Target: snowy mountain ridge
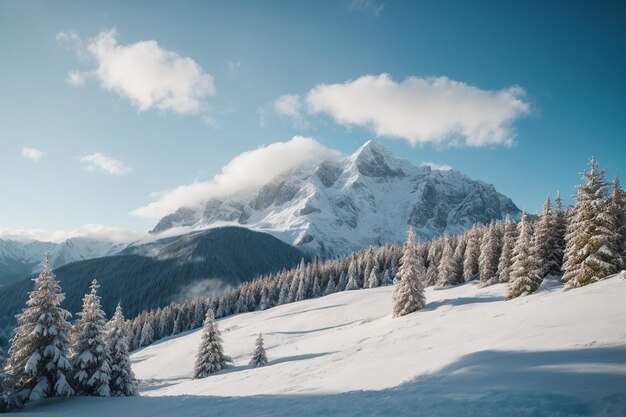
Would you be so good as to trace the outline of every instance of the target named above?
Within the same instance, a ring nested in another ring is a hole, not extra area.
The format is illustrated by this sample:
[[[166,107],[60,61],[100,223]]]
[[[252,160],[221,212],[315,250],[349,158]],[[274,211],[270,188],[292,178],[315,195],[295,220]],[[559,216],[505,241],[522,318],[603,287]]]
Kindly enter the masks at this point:
[[[73,237],[59,243],[38,241],[36,240],[28,241],[6,240],[0,239],[0,275],[3,279],[0,284],[27,277],[42,270],[44,254],[49,252],[51,265],[55,268],[76,261],[111,255],[120,251],[127,245],[84,237]]]
[[[456,171],[439,171],[426,166],[416,166],[407,161],[394,157],[388,149],[378,142],[368,141],[351,155],[339,160],[325,160],[311,166],[300,167],[277,177],[257,190],[223,198],[212,198],[200,209],[182,208],[160,220],[152,232],[157,233],[178,227],[200,229],[227,222],[231,222],[271,234],[309,253],[326,257],[341,255],[369,246],[404,241],[408,224],[414,226],[418,235],[424,240],[443,234],[460,234],[476,223],[486,223],[503,218],[508,212],[516,219],[521,211],[509,198],[497,192],[493,186],[470,178]]]

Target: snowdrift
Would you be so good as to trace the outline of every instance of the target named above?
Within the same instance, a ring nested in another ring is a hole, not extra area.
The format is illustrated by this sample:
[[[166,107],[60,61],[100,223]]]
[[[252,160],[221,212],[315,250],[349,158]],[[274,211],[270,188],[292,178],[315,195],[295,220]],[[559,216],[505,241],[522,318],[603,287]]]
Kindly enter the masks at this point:
[[[230,317],[219,321],[227,353],[233,357],[235,366],[202,380],[190,379],[201,333],[195,331],[162,340],[133,354],[133,368],[141,381],[141,398],[75,398],[43,401],[29,406],[21,414],[44,416],[316,416],[323,415],[362,416],[435,415],[468,416],[544,415],[548,416],[591,415],[626,416],[626,281],[614,277],[598,283],[564,293],[556,281],[548,282],[534,295],[503,302],[506,287],[502,284],[480,289],[476,283],[442,289],[427,288],[427,309],[398,319],[391,319],[392,287],[338,293],[317,299],[280,306],[269,310]],[[264,334],[269,363],[267,367],[251,369],[247,366],[258,332]]]

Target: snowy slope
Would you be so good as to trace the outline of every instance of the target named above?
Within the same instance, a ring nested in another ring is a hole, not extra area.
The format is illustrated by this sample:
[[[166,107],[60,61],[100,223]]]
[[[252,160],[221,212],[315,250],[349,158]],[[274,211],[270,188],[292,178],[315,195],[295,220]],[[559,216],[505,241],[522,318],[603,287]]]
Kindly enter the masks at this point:
[[[458,235],[476,223],[488,223],[495,219],[502,219],[507,212],[516,217],[520,212],[510,199],[497,192],[493,186],[470,178],[455,171],[438,171],[426,166],[414,166],[408,161],[396,158],[380,142],[368,141],[352,155],[339,160],[321,162],[285,173],[257,190],[251,190],[239,195],[211,199],[199,210],[183,208],[159,221],[153,232],[160,232],[177,227],[187,227],[199,229],[226,222],[231,222],[271,234],[310,253],[323,256],[342,255],[368,246],[405,241],[408,224],[413,225],[421,238],[428,239],[445,233]]]
[[[391,287],[341,293],[220,320],[226,352],[234,357],[235,366],[203,380],[190,380],[200,333],[195,331],[159,342],[132,354],[133,368],[142,381],[142,397],[126,399],[76,398],[30,405],[24,414],[45,416],[174,416],[283,416],[380,415],[519,416],[626,415],[626,282],[617,277],[564,293],[556,282],[547,283],[538,294],[504,302],[505,285],[480,289],[473,283],[446,289],[428,289],[426,310],[398,319],[390,318]],[[257,332],[264,332],[270,365],[250,370],[247,365]]]

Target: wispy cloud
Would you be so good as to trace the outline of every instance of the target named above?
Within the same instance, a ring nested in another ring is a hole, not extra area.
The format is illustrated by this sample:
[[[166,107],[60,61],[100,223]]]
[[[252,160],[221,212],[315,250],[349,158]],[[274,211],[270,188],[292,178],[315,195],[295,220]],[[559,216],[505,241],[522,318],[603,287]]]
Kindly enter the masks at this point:
[[[349,10],[367,12],[374,14],[377,18],[380,15],[384,8],[385,4],[381,2],[374,0],[348,0],[347,4]]]
[[[141,217],[157,219],[173,212],[181,207],[198,207],[209,198],[230,195],[234,193],[248,190],[265,184],[276,176],[295,168],[322,159],[339,157],[338,152],[325,147],[314,139],[297,136],[286,142],[278,142],[238,155],[222,168],[221,173],[208,181],[200,181],[178,187],[174,189],[152,194],[157,199],[143,207],[134,210],[131,214]]]
[[[120,161],[112,158],[100,152],[96,152],[91,154],[81,156],[78,158],[83,164],[88,171],[95,172],[97,171],[119,176],[126,174],[133,170]]]
[[[339,124],[367,128],[379,136],[403,139],[412,144],[429,143],[464,145],[475,147],[494,145],[512,146],[515,136],[512,125],[515,120],[529,113],[531,106],[524,100],[525,90],[516,86],[497,91],[483,90],[477,87],[445,77],[429,78],[409,77],[401,82],[396,82],[387,74],[365,76],[344,83],[319,85],[311,90],[306,97],[309,112],[328,115]]]
[[[439,164],[432,162],[423,162],[419,165],[422,166],[427,166],[434,170],[444,171],[448,171],[452,169],[452,167],[448,165],[444,164]]]
[[[102,88],[127,98],[141,111],[156,109],[184,115],[198,114],[206,110],[206,100],[216,93],[213,77],[207,73],[192,59],[164,49],[154,40],[142,41],[123,45],[118,43],[116,29],[110,29],[99,33],[96,37],[85,42],[73,32],[62,32],[56,35],[58,42],[65,47],[75,50],[81,60],[95,63],[95,68],[85,71],[70,71],[66,80],[72,85],[83,85],[87,79],[92,78],[97,80]]]
[[[299,95],[282,95],[271,104],[273,104],[274,112],[280,116],[286,117],[292,120],[294,127],[300,129],[308,129],[309,127],[308,123],[302,115],[302,110],[303,104]]]
[[[22,157],[29,159],[33,161],[37,162],[44,156],[43,152],[35,148],[26,147],[22,147],[21,153]]]

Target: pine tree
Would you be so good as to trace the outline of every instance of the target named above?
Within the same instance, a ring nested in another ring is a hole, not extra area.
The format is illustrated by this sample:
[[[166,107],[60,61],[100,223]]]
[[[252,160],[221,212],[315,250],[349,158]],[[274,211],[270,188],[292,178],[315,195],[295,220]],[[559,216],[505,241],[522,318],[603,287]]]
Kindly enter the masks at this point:
[[[143,347],[143,346],[147,346],[154,342],[154,331],[152,326],[150,322],[146,321],[141,331],[139,345]],[[179,327],[182,323],[179,322]]]
[[[458,281],[458,273],[459,267],[454,256],[454,249],[452,243],[452,239],[448,236],[444,236],[444,247],[438,269],[437,287],[443,287],[449,285],[455,285]]]
[[[329,277],[326,287],[323,294],[325,296],[334,293],[336,290],[335,283],[335,279],[333,275],[331,274]]]
[[[616,177],[613,182],[609,205],[609,214],[611,222],[613,225],[614,237],[611,244],[613,251],[621,255],[621,263],[617,267],[624,268],[626,261],[626,190],[623,189],[620,184],[619,178]]]
[[[306,275],[302,272],[299,277],[299,282],[298,287],[295,298],[295,301],[301,301],[306,299],[307,297],[307,288]]]
[[[114,314],[108,325],[108,334],[107,341],[110,354],[111,365],[110,390],[112,396],[133,396],[137,395],[137,381],[131,367],[128,348],[128,332],[121,306],[118,304]]]
[[[109,384],[111,372],[110,361],[110,354],[106,340],[106,318],[100,304],[100,298],[97,294],[98,284],[95,279],[91,282],[90,291],[83,299],[83,308],[78,321],[75,325],[72,336],[71,353],[71,359],[74,371],[73,381],[77,394],[91,396],[110,396],[110,390]]]
[[[250,367],[261,367],[266,365],[268,361],[267,358],[262,335],[260,332],[256,340],[255,349],[252,355],[252,357],[249,363]]]
[[[499,235],[497,225],[491,224],[487,229],[483,236],[482,242],[480,247],[479,264],[479,275],[482,286],[491,285],[497,283],[498,280],[497,275],[498,264],[501,251],[501,244]]]
[[[376,288],[380,286],[379,273],[379,269],[377,264],[374,264],[371,269],[368,278],[366,282],[366,288]]]
[[[217,325],[214,320],[214,315],[212,310],[208,310],[206,316],[203,326],[201,341],[196,358],[194,373],[195,379],[208,377],[211,374],[219,371],[232,361],[229,357],[224,354],[223,349],[221,335]]]
[[[422,259],[417,255],[416,246],[416,236],[412,226],[409,230],[407,240],[400,263],[401,265],[394,281],[393,302],[393,306],[392,317],[398,317],[403,316],[423,308],[426,304],[422,282],[425,271],[425,267]]]
[[[510,299],[535,292],[540,286],[542,279],[539,275],[537,261],[533,250],[532,239],[532,231],[531,226],[527,218],[526,210],[524,209],[522,213],[522,217],[518,227],[519,235],[514,251],[513,263],[511,273],[511,279],[506,298]]]
[[[579,287],[593,283],[617,272],[621,263],[621,256],[611,247],[615,237],[615,230],[609,214],[609,199],[606,192],[607,186],[604,180],[605,170],[598,171],[596,160],[592,158],[590,163],[591,168],[589,172],[583,172],[582,176],[587,182],[577,187],[577,193],[574,198],[575,204],[568,226],[566,238],[566,249],[563,280],[567,289]]]
[[[382,283],[383,286],[388,286],[393,284],[393,279],[392,281],[391,276],[390,269],[386,269],[383,274]]]
[[[567,227],[567,218],[562,206],[560,192],[557,192],[555,199],[555,207],[553,211],[553,229],[554,249],[553,247],[555,264],[554,269],[548,272],[554,275],[563,275],[563,267],[565,247],[565,239]]]
[[[467,282],[479,278],[479,267],[480,243],[480,237],[478,229],[475,225],[468,233],[467,237],[468,237],[463,266],[463,271],[464,281]]]
[[[497,273],[498,281],[502,283],[506,283],[510,281],[510,277],[511,269],[513,264],[514,250],[517,241],[518,235],[517,227],[516,226],[511,219],[509,214],[507,214],[504,227],[504,233],[502,241],[502,248],[498,265]]]
[[[11,405],[20,406],[26,401],[50,397],[61,397],[73,395],[74,391],[70,385],[68,378],[71,371],[71,364],[68,358],[68,336],[71,327],[67,321],[71,314],[59,306],[65,297],[56,278],[50,267],[48,254],[46,254],[43,271],[34,280],[34,289],[30,292],[26,306],[17,317],[17,326],[12,337],[4,372],[14,385],[9,393]]]
[[[346,273],[343,271],[341,271],[340,275],[339,280],[336,286],[336,291],[340,292],[343,291],[347,290],[347,280]]]
[[[551,202],[549,196],[545,202],[543,207],[543,211],[540,217],[536,223],[533,238],[534,252],[537,260],[539,276],[543,278],[550,272],[561,269],[557,259],[555,228],[553,211],[551,207]]]
[[[356,268],[356,262],[354,258],[353,258],[350,264],[348,271],[348,275],[347,277],[348,281],[345,288],[346,291],[356,290],[360,289],[360,288],[357,271]]]
[[[315,275],[311,291],[311,296],[312,298],[316,298],[321,297],[322,293],[319,283],[319,275]]]

